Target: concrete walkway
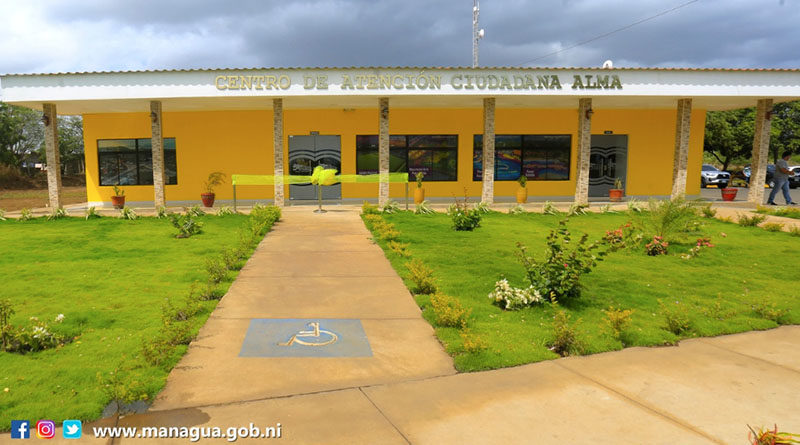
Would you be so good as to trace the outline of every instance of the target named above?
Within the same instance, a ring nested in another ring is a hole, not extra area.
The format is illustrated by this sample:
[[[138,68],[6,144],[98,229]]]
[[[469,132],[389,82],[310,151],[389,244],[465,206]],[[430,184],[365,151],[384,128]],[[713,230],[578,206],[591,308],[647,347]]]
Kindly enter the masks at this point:
[[[499,443],[642,444],[747,443],[747,424],[759,427],[777,423],[781,430],[800,432],[800,326],[683,342],[677,347],[642,348],[557,360],[486,372],[458,374],[409,294],[379,248],[372,243],[355,209],[317,215],[308,207],[285,208],[283,220],[268,234],[168,379],[168,383],[148,413],[98,421],[84,427],[85,442],[109,443],[92,439],[92,426],[125,426],[246,427],[251,423],[263,428],[281,423],[282,444],[476,444]],[[239,357],[251,319],[259,318],[360,319],[372,351],[372,357],[302,358]],[[116,439],[112,443],[187,443],[187,439],[167,440]],[[199,443],[228,443],[223,439],[206,439]]]

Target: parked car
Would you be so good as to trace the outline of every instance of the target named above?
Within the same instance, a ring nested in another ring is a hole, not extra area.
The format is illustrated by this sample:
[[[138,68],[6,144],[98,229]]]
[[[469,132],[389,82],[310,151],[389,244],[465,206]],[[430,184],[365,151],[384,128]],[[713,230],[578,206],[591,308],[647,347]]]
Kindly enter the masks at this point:
[[[800,166],[790,166],[789,168],[794,174],[795,175],[789,177],[789,184],[790,188],[794,189],[800,187]]]
[[[701,170],[701,187],[704,188],[710,185],[715,185],[721,188],[727,187],[730,181],[730,173],[718,170],[717,168],[710,164],[703,164]]]
[[[775,171],[775,164],[767,164],[767,170],[765,180],[765,184],[770,187],[770,188],[774,186],[773,176]],[[751,171],[749,165],[744,167],[743,172],[742,172],[748,184],[749,184],[750,180]]]

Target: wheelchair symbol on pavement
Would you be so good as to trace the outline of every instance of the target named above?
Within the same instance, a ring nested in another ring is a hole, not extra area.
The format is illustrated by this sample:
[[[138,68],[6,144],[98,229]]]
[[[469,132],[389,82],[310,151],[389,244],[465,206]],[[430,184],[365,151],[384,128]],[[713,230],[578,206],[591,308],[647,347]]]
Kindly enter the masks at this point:
[[[302,330],[295,334],[286,342],[278,343],[279,346],[290,346],[294,344],[297,344],[305,346],[326,346],[335,343],[338,339],[338,335],[328,330],[320,329],[319,322],[312,322],[307,324],[307,326],[313,328],[309,330]],[[303,340],[305,339],[312,339],[310,340]]]

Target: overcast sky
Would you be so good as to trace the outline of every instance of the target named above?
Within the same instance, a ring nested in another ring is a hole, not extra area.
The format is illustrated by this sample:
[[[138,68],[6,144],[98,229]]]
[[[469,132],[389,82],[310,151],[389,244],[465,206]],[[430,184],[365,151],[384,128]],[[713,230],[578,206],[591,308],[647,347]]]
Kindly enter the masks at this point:
[[[472,0],[308,0],[304,1],[282,0],[72,0],[68,1],[4,0],[0,1],[0,73],[13,73],[228,67],[361,66],[471,66]],[[675,11],[601,39],[546,57],[542,56],[623,27],[683,4],[689,0],[482,0],[480,23],[487,33],[480,46],[481,66],[598,66],[610,58],[615,66],[682,67],[800,68],[800,0],[699,0]]]

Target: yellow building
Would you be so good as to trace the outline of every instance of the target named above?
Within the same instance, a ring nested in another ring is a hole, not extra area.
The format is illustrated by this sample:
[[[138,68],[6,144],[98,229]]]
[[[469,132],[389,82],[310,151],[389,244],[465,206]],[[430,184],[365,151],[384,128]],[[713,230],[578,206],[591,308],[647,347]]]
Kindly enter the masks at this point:
[[[311,185],[289,184],[289,175],[308,175],[316,164],[335,168],[345,175],[397,172],[422,173],[427,197],[434,200],[466,195],[487,202],[513,200],[519,176],[527,177],[530,199],[587,202],[590,198],[605,199],[617,178],[629,197],[699,195],[705,112],[758,105],[759,114],[754,151],[754,177],[764,174],[771,103],[800,98],[800,73],[795,70],[741,70],[549,68],[315,68],[294,69],[194,70],[11,75],[0,76],[2,101],[45,111],[48,165],[58,165],[56,136],[50,125],[58,113],[84,116],[87,199],[92,205],[110,205],[113,185],[121,185],[130,205],[182,205],[199,202],[203,182],[212,171],[224,172],[229,181],[216,189],[217,203],[234,199],[231,175],[275,175],[276,185],[238,185],[237,199],[244,202],[273,201],[280,205],[315,199]],[[386,182],[346,183],[324,188],[324,199],[345,202],[403,198],[405,185]],[[60,206],[60,169],[49,169],[52,206]]]

